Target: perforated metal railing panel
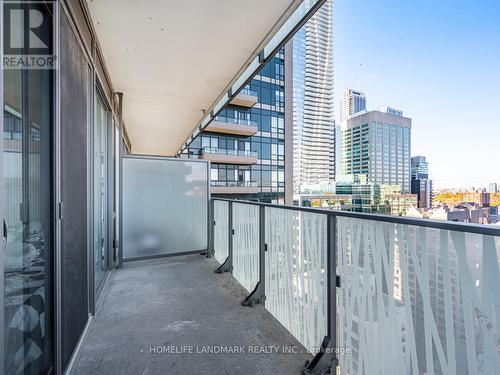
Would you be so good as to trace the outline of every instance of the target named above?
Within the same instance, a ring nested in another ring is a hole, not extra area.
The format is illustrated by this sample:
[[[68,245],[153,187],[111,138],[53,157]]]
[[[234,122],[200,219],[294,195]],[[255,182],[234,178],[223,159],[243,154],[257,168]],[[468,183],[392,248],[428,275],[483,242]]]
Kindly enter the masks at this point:
[[[339,347],[349,348],[350,353],[339,357],[342,373],[357,374],[498,374],[500,370],[499,336],[500,312],[500,277],[499,272],[500,238],[491,236],[407,225],[349,218],[338,218],[338,271],[343,281],[338,293],[338,317]]]
[[[234,233],[233,238],[233,275],[242,285],[247,291],[251,292],[255,287],[259,280],[259,207],[255,205],[240,203],[233,203],[232,216]]]
[[[266,207],[266,241],[267,245],[266,260],[266,308],[310,351],[317,349],[327,332],[327,312],[328,308],[327,289],[327,215],[276,208]]]
[[[223,264],[227,258],[229,254],[229,240],[228,236],[229,226],[229,203],[225,201],[220,201],[216,200],[213,202],[214,216],[214,220],[215,224],[214,229],[214,256],[217,261],[221,264]]]

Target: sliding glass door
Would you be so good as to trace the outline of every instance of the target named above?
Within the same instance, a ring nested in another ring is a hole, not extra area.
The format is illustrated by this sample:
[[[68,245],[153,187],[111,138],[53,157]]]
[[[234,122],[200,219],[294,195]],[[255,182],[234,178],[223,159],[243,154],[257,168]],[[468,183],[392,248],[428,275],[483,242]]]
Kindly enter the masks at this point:
[[[36,374],[50,372],[53,358],[53,281],[53,265],[54,254],[52,236],[52,206],[51,193],[52,179],[51,156],[52,121],[52,72],[47,70],[4,70],[3,137],[3,171],[4,229],[7,235],[4,252],[4,337],[5,350],[3,367],[6,374]]]
[[[97,296],[101,285],[108,267],[108,259],[109,255],[108,248],[109,243],[108,238],[108,156],[108,132],[110,128],[109,113],[98,91],[96,90],[93,154],[94,155],[93,166],[94,175],[93,182],[94,206],[94,240],[93,244],[94,270],[94,279],[95,295]]]
[[[114,175],[113,204],[114,209],[113,210],[113,245],[113,254],[112,258],[116,266],[118,261],[119,263],[120,253],[119,255],[120,249],[118,240],[120,237],[120,226],[119,224],[120,212],[120,151],[121,138],[120,137],[120,129],[118,121],[115,121],[113,127],[113,171]]]

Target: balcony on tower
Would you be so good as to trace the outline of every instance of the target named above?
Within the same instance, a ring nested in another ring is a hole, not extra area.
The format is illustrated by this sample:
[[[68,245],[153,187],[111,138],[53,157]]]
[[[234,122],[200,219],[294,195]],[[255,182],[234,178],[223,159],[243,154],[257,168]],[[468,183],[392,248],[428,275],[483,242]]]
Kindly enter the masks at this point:
[[[256,164],[258,160],[257,153],[258,152],[247,150],[223,149],[219,148],[209,147],[203,147],[199,153],[199,159],[209,161],[213,163],[234,164],[247,165]]]
[[[231,100],[230,104],[245,107],[253,107],[258,101],[258,94],[257,92],[252,90],[247,87],[245,87]]]
[[[259,192],[260,190],[256,181],[211,181],[211,190],[210,188],[212,194],[254,194]]]
[[[240,119],[221,116],[217,116],[204,130],[210,132],[228,134],[246,136],[251,136],[257,133],[258,130],[257,123],[258,122],[247,119]]]

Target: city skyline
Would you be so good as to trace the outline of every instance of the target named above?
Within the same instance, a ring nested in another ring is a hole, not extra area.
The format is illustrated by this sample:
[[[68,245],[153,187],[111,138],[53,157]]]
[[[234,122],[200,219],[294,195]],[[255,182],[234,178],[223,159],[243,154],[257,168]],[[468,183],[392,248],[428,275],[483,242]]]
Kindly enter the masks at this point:
[[[413,119],[412,144],[412,155],[426,155],[432,167],[429,173],[437,188],[487,187],[489,183],[500,181],[500,176],[494,174],[495,166],[500,164],[500,153],[495,153],[500,133],[497,125],[500,115],[500,84],[500,76],[491,74],[500,62],[500,48],[493,42],[500,36],[499,17],[500,4],[490,1],[479,8],[471,1],[465,1],[459,8],[451,1],[436,3],[428,1],[416,3],[404,3],[388,0],[376,3],[360,0],[353,2],[334,2],[335,57],[335,72],[337,92],[350,88],[364,92],[368,98],[366,110],[377,110],[384,106],[390,105],[405,110],[405,115]],[[340,100],[336,99],[336,119],[340,122]],[[364,27],[354,27],[353,20]]]

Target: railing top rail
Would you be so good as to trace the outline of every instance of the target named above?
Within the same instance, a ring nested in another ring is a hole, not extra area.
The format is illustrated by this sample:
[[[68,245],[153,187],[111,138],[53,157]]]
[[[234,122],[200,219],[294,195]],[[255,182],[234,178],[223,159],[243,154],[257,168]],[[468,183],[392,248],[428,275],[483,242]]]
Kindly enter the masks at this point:
[[[378,214],[351,212],[321,208],[315,208],[286,205],[282,205],[252,201],[238,200],[234,200],[222,198],[210,198],[213,200],[225,201],[243,204],[248,204],[280,209],[295,210],[305,212],[357,219],[400,224],[407,225],[462,232],[485,235],[496,236],[500,237],[500,229],[492,225],[484,225],[433,220],[429,219],[421,219],[408,217],[394,216]]]
[[[249,156],[257,156],[257,152],[255,151],[249,150],[231,149],[227,149],[215,147],[203,146],[199,151],[200,155],[202,153],[224,154],[230,155]]]
[[[196,158],[190,159],[192,158],[182,158],[166,156],[158,155],[135,154],[126,154],[122,155],[122,159],[153,160],[165,161],[178,162],[186,161],[193,162],[201,162],[209,165],[209,161],[203,160]]]
[[[219,115],[215,117],[214,121],[216,121],[234,124],[244,125],[253,126],[258,126],[257,121],[249,119],[231,117]]]
[[[254,96],[258,96],[258,95],[257,91],[244,87],[246,88],[243,88],[240,92],[240,93],[245,94],[250,94]]]

